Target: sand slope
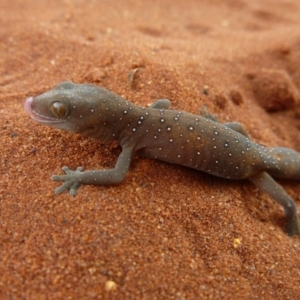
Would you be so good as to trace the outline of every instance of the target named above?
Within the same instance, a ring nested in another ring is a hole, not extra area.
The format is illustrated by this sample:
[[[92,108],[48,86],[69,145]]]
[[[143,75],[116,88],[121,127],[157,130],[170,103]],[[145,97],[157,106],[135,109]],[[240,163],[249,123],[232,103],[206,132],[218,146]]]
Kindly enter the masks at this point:
[[[0,197],[0,299],[300,299],[300,237],[287,237],[283,230],[285,221],[281,207],[247,181],[227,181],[182,167],[148,159],[135,159],[130,171],[123,183],[113,187],[82,186],[75,198],[65,194],[55,196],[53,190],[58,184],[50,180],[50,175],[60,173],[63,165],[75,168],[81,164],[86,169],[112,168],[121,149],[115,143],[108,144],[41,126],[32,121],[23,111],[25,97],[38,95],[62,81],[87,82],[103,86],[139,105],[147,105],[159,98],[170,98],[173,108],[196,113],[204,106],[223,122],[241,121],[254,140],[267,146],[281,145],[300,151],[299,137],[300,41],[300,4],[298,0],[267,0],[261,1],[215,0],[141,1],[135,0],[113,1],[42,1],[0,0],[0,127],[1,166]],[[299,203],[300,183],[282,180],[283,188]]]

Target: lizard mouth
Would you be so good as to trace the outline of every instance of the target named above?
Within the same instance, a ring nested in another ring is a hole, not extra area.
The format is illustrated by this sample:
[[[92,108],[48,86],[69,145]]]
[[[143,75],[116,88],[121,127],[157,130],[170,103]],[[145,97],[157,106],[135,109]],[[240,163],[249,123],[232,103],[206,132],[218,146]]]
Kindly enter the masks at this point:
[[[63,120],[41,114],[34,111],[33,106],[32,108],[33,97],[28,97],[30,98],[27,98],[24,105],[24,109],[26,113],[30,115],[31,118],[38,122],[46,124],[53,123],[62,123],[65,121]]]

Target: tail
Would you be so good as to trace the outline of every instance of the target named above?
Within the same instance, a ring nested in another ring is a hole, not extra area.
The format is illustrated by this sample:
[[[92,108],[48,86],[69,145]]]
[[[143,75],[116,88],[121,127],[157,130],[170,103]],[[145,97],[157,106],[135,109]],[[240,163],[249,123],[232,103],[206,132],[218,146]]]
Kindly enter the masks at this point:
[[[277,148],[272,148],[267,152],[268,158],[266,165],[265,171],[271,175],[277,178],[288,178],[293,179],[300,180],[300,153],[291,149],[287,148],[279,147],[275,147]]]

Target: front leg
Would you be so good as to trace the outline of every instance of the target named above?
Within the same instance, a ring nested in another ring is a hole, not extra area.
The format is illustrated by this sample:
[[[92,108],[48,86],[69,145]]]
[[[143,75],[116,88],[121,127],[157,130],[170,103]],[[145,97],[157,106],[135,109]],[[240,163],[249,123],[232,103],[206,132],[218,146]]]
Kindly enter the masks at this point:
[[[158,100],[157,100],[149,106],[151,107],[149,108],[160,109],[169,109],[169,108],[171,104],[171,102],[167,99],[160,99]]]
[[[67,167],[63,167],[62,169],[67,175],[53,175],[50,179],[57,181],[65,181],[62,185],[55,189],[55,194],[59,194],[65,190],[70,189],[70,194],[75,196],[77,190],[80,186],[85,184],[98,185],[103,185],[118,184],[123,180],[129,169],[130,164],[133,151],[133,147],[128,147],[123,147],[122,151],[117,161],[116,165],[114,169],[104,170],[95,170],[82,172],[83,168],[81,167],[77,168],[74,172]]]

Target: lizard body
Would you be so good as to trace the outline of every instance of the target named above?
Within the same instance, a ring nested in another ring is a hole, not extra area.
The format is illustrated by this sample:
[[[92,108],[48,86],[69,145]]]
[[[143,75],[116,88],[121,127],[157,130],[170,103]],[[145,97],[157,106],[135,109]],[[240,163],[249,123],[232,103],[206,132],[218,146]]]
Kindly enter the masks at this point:
[[[207,117],[203,117],[189,113],[169,109],[170,101],[166,99],[157,100],[148,108],[140,107],[133,104],[107,90],[97,86],[86,84],[76,84],[69,82],[63,82],[50,91],[36,97],[29,97],[25,103],[25,110],[35,120],[46,125],[84,135],[105,141],[116,140],[120,143],[122,150],[114,169],[85,171],[80,167],[73,171],[66,167],[62,167],[67,175],[54,175],[51,179],[65,182],[54,192],[59,193],[70,188],[70,194],[75,195],[78,187],[83,184],[92,184],[99,185],[116,184],[122,181],[129,169],[131,160],[134,155],[153,158],[182,165],[209,173],[213,175],[229,179],[249,179],[261,190],[268,194],[283,206],[287,221],[287,231],[289,235],[300,234],[300,227],[296,205],[279,184],[270,177],[300,179],[300,154],[292,149],[284,148],[266,148],[250,140],[246,132],[240,123],[228,123],[223,125]]]

